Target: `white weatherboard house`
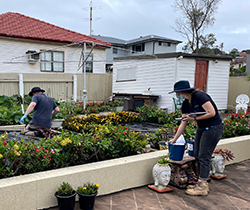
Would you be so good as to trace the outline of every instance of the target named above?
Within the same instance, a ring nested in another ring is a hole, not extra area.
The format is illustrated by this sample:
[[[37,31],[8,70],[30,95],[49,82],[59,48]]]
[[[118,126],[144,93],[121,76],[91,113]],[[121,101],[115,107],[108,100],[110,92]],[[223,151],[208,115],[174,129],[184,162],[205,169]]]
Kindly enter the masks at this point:
[[[172,53],[151,55],[132,56],[116,58],[114,59],[113,74],[113,93],[126,94],[144,94],[150,88],[151,94],[160,96],[157,100],[157,108],[167,108],[169,113],[175,110],[173,100],[174,94],[167,94],[173,90],[173,86],[176,81],[183,80],[188,80],[191,86],[194,86],[208,93],[216,103],[219,110],[227,109],[229,75],[229,73],[231,56],[221,56],[203,55],[191,54],[179,52]]]
[[[40,20],[17,13],[7,12],[0,15],[0,73],[37,73],[42,74],[49,73],[53,74],[62,73],[72,73],[74,74],[83,72],[83,67],[80,65],[82,62],[80,58],[83,52],[84,43],[86,43],[86,53],[88,57],[86,64],[86,72],[91,73],[106,73],[105,64],[105,49],[111,47],[110,43],[82,34],[62,28]]]

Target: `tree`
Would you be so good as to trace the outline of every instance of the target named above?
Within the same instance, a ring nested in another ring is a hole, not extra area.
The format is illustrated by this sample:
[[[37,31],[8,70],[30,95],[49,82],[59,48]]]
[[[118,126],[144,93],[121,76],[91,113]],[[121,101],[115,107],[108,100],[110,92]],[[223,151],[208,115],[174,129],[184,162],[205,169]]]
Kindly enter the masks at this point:
[[[200,40],[202,47],[211,48],[212,48],[214,44],[217,40],[218,39],[216,39],[214,34],[211,33],[205,36],[205,38],[202,34],[200,37]]]
[[[204,29],[210,25],[213,25],[214,21],[215,21],[214,14],[218,8],[218,4],[223,0],[176,0],[173,6],[176,10],[181,12],[181,17],[176,20],[176,24],[175,31],[179,33],[187,39],[187,43],[184,47],[185,50],[190,49],[194,53],[198,53],[199,49],[201,34]]]
[[[229,55],[234,57],[235,58],[238,54],[239,52],[237,48],[233,48],[229,53]]]
[[[214,54],[213,48],[212,50],[214,43],[218,40],[215,37],[215,35],[211,33],[211,34],[206,35],[205,38],[202,34],[200,37],[200,42],[201,46],[198,50],[198,53],[201,54]]]

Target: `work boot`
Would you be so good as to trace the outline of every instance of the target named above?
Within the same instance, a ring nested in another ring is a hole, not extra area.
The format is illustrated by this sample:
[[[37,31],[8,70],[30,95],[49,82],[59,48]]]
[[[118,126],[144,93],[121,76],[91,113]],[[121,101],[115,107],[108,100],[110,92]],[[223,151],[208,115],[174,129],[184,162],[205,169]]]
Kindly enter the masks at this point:
[[[188,184],[187,189],[193,189],[198,186],[200,186],[198,185],[202,182],[199,180],[198,181],[195,185],[189,185]],[[207,190],[209,193],[209,189],[207,185]]]
[[[209,188],[208,189],[208,184],[209,183],[205,182],[200,181],[196,186],[195,184],[193,188],[189,188],[186,190],[186,194],[191,195],[204,195],[204,196],[208,194]]]

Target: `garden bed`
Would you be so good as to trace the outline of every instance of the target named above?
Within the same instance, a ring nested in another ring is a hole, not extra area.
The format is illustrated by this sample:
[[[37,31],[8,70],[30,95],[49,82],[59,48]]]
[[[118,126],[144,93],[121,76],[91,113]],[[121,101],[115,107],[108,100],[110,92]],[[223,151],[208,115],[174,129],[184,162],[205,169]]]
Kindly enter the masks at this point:
[[[75,188],[81,184],[88,181],[100,184],[99,196],[112,193],[127,189],[143,186],[153,182],[152,169],[154,165],[160,157],[167,155],[168,151],[167,150],[163,150],[150,153],[104,161],[76,166],[31,174],[15,177],[3,179],[0,180],[0,196],[3,198],[1,202],[1,208],[10,210],[13,209],[22,209],[29,210],[49,208],[58,205],[54,194],[58,186],[64,181],[68,182]],[[236,163],[250,158],[249,147],[250,149],[250,135],[226,139],[224,139],[219,142],[217,148],[225,148],[231,150],[234,154],[236,158],[232,161],[226,163],[228,164]]]

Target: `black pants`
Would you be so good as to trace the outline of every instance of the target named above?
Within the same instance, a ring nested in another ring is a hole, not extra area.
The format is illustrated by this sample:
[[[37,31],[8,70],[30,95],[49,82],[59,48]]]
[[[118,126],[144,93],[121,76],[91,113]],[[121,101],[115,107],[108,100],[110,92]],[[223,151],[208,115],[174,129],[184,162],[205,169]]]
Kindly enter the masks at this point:
[[[221,124],[207,128],[197,128],[195,139],[194,157],[195,157],[198,163],[199,176],[201,180],[207,180],[209,176],[211,160],[212,154],[224,131],[224,125],[222,122]]]

